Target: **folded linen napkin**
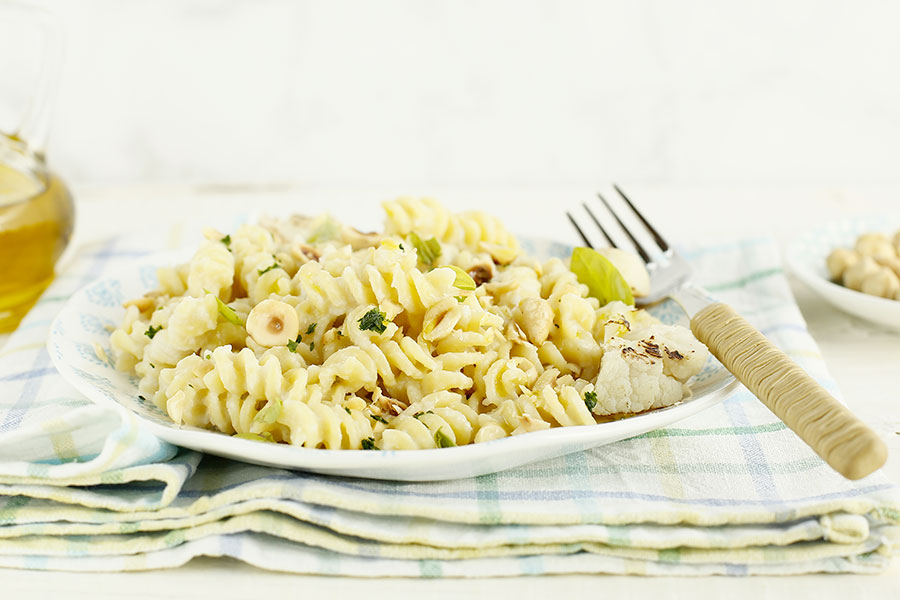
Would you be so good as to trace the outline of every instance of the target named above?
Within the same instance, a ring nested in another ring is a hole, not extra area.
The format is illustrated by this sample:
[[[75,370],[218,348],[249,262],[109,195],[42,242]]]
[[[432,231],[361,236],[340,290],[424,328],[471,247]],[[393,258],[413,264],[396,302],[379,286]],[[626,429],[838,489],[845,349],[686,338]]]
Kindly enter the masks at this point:
[[[234,557],[263,568],[294,572],[364,576],[484,576],[561,573],[712,574],[784,574],[814,572],[878,572],[900,548],[900,489],[879,473],[853,483],[834,473],[745,389],[718,406],[672,426],[611,445],[483,477],[434,483],[385,482],[323,476],[248,465],[177,448],[148,435],[135,420],[91,404],[56,374],[44,346],[50,322],[63,303],[81,285],[159,247],[151,243],[115,239],[82,247],[0,353],[0,567],[108,571],[172,567],[199,555]],[[717,247],[684,249],[703,284],[742,313],[830,390],[837,393],[785,281],[774,242],[757,238]]]

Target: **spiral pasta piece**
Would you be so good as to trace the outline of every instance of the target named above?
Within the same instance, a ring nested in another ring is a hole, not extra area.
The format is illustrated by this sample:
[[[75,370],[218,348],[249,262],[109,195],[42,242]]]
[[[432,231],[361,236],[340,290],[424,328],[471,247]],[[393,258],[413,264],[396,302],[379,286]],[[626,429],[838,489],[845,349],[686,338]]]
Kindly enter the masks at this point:
[[[478,443],[555,427],[590,425],[603,416],[628,414],[672,404],[690,393],[686,383],[704,366],[707,350],[685,329],[660,324],[647,313],[617,301],[601,307],[561,259],[540,262],[522,254],[517,241],[498,219],[479,212],[454,213],[433,200],[403,198],[385,203],[385,234],[360,232],[327,216],[264,220],[262,226],[244,225],[227,235],[211,230],[188,263],[157,270],[158,288],[126,304],[121,326],[111,333],[110,342],[117,368],[136,375],[140,392],[147,395],[177,423],[252,439],[310,448],[382,450],[431,449]]]

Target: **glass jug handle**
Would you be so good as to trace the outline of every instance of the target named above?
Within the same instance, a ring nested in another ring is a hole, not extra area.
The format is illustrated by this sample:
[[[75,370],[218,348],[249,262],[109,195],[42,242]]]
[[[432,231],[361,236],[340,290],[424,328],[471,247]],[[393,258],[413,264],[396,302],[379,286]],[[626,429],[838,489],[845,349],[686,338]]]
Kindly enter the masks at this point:
[[[4,4],[4,11],[12,11],[12,15],[20,17],[23,23],[29,23],[42,37],[41,52],[38,75],[35,88],[17,129],[13,132],[13,136],[26,145],[32,153],[43,159],[49,135],[53,104],[55,100],[62,58],[63,33],[61,25],[57,17],[45,9],[17,3]]]

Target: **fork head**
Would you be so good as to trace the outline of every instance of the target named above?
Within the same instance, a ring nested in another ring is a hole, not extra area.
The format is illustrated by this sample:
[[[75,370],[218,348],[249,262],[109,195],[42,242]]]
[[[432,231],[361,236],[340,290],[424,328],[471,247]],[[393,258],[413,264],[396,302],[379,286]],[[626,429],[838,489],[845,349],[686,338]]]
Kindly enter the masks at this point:
[[[687,283],[692,273],[691,267],[668,243],[640,212],[617,185],[612,186],[627,208],[616,209],[602,194],[598,193],[597,197],[612,218],[599,218],[587,203],[582,204],[592,224],[611,247],[621,247],[609,232],[617,229],[623,232],[633,248],[643,260],[650,275],[651,289],[648,295],[635,299],[638,305],[652,304],[666,297]],[[581,238],[588,247],[594,247],[585,231],[589,228],[581,226],[571,212],[566,212],[567,216]],[[628,212],[639,225],[630,227],[621,218]],[[645,238],[645,243],[641,242],[639,238]],[[623,250],[631,250],[626,246]]]

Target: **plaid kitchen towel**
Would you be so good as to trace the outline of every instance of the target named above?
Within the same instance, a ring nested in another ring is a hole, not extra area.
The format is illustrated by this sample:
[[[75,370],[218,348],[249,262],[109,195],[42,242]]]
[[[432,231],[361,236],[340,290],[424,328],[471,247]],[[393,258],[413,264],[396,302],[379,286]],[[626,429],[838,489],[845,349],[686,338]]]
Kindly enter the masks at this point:
[[[785,574],[815,572],[879,572],[900,548],[900,491],[880,473],[852,483],[833,472],[745,389],[719,405],[669,427],[614,444],[479,478],[429,483],[387,482],[322,476],[243,464],[174,447],[147,434],[133,418],[110,412],[85,400],[55,372],[44,345],[50,322],[66,299],[84,283],[162,246],[119,239],[83,246],[0,353],[0,567],[108,571],[173,567],[200,555],[233,557],[270,570],[360,576],[484,576],[563,573],[708,574]],[[773,240],[755,239],[714,247],[684,249],[704,285],[741,312],[834,394],[838,394],[788,288]]]

